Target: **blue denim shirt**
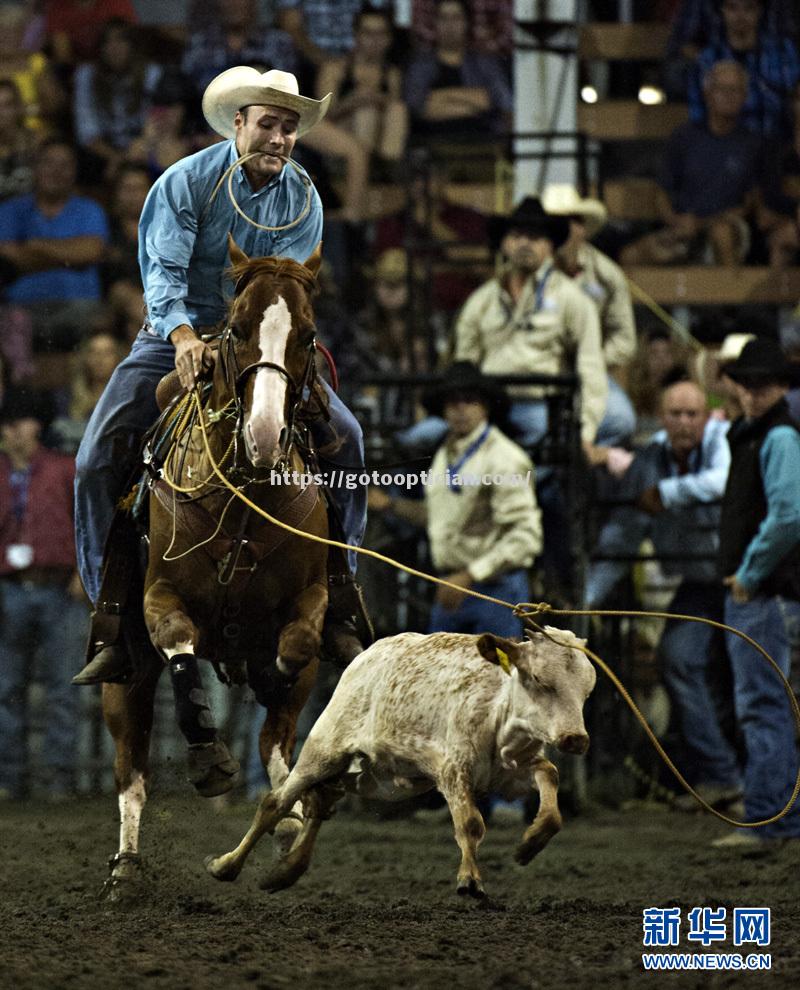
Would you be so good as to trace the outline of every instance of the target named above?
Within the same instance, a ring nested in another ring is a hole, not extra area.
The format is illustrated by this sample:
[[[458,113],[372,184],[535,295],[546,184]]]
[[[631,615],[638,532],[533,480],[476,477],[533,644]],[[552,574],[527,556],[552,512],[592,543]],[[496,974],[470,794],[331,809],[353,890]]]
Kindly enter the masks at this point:
[[[635,556],[642,541],[648,536],[652,541],[657,554],[688,558],[664,560],[661,566],[665,574],[708,583],[719,581],[716,560],[719,544],[720,501],[725,490],[730,462],[730,451],[726,438],[729,423],[710,419],[705,427],[701,445],[690,454],[690,469],[686,474],[678,475],[665,431],[659,431],[648,446],[636,456],[622,482],[621,497],[633,501],[648,487],[657,485],[665,511],[654,517],[632,506],[624,506],[614,511],[599,535],[597,554]],[[599,607],[616,584],[632,566],[629,561],[599,560],[591,564],[587,578],[585,601],[589,607]]]
[[[310,214],[290,230],[272,233],[257,229],[236,213],[229,199],[226,180],[211,204],[212,191],[227,167],[238,158],[233,140],[215,144],[172,165],[153,185],[146,200],[139,223],[139,260],[149,320],[155,332],[166,340],[177,325],[212,326],[224,317],[233,287],[223,274],[229,263],[227,234],[231,232],[238,246],[249,256],[284,256],[303,263],[322,238],[322,204],[313,187]],[[235,171],[232,186],[238,205],[253,221],[273,227],[291,223],[302,212],[306,201],[306,187],[291,165],[286,167],[266,185],[253,193],[242,167]]]

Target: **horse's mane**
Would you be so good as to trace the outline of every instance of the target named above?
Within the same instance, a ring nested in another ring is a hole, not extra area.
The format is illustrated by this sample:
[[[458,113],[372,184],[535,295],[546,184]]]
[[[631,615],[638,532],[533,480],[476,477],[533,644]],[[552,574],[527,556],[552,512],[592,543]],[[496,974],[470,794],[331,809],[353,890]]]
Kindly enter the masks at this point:
[[[228,271],[236,286],[237,296],[253,278],[263,275],[276,279],[284,277],[295,279],[301,283],[310,295],[315,289],[317,284],[315,275],[304,265],[289,258],[281,257],[264,257],[260,258],[252,258],[231,266]]]

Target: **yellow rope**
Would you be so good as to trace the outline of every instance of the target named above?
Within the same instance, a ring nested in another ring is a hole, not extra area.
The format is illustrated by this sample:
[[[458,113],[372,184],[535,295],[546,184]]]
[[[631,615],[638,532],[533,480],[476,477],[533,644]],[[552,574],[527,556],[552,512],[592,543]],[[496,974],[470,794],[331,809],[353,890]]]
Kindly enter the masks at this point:
[[[692,335],[690,331],[675,319],[643,289],[626,276],[628,285],[633,295],[660,320],[684,343],[697,352],[705,350],[704,346]]]
[[[530,604],[531,612],[522,611],[528,606],[524,604],[516,606],[515,613],[531,622],[540,631],[553,640],[531,617],[546,612],[552,615],[619,617],[628,616],[702,622],[720,630],[733,632],[750,645],[768,661],[779,677],[789,700],[797,730],[800,731],[800,707],[788,681],[774,660],[759,644],[746,634],[727,625],[713,620],[673,613],[611,610],[556,610],[546,603]],[[800,792],[800,767],[797,774],[792,794],[782,810],[770,818],[753,822],[739,822],[710,807],[687,782],[663,748],[621,681],[602,659],[586,647],[576,647],[584,652],[610,679],[641,724],[654,747],[681,785],[707,810],[726,823],[739,827],[754,828],[774,823],[786,815],[794,804]]]
[[[416,577],[507,608],[555,642],[531,617],[543,613],[564,616],[619,616],[650,617],[699,622],[733,633],[755,648],[771,665],[779,676],[790,703],[798,732],[800,732],[800,710],[789,683],[776,663],[762,647],[747,635],[725,624],[698,617],[670,613],[605,610],[556,610],[546,603],[520,603],[513,605],[509,602],[468,589],[408,566],[373,550],[322,537],[296,528],[274,517],[251,500],[230,482],[220,469],[213,456],[202,416],[199,417],[200,427],[207,456],[214,472],[222,483],[252,510],[273,524],[296,536],[329,546],[350,550],[383,562]],[[798,770],[792,794],[782,810],[770,818],[752,822],[741,822],[730,818],[708,805],[687,782],[663,749],[627,690],[616,675],[603,660],[587,647],[576,644],[573,648],[579,649],[602,670],[615,686],[642,726],[657,751],[682,786],[709,812],[726,823],[737,827],[754,828],[774,823],[784,817],[794,804],[800,792],[800,766]],[[198,391],[194,388],[191,393],[198,408],[201,409]]]
[[[187,393],[181,400],[177,407],[177,411],[182,413],[182,417],[175,431],[176,439],[172,444],[162,467],[162,474],[165,481],[174,492],[182,494],[193,494],[207,487],[214,475],[214,471],[196,485],[189,487],[182,487],[168,472],[168,466],[174,462],[178,455],[178,445],[183,439],[183,433],[190,417],[191,402],[191,393]],[[233,450],[235,442],[233,436],[218,466],[222,467],[226,464]],[[230,404],[230,400],[224,407],[215,414],[216,419],[222,415]]]
[[[269,232],[279,232],[293,228],[303,220],[310,212],[312,201],[312,182],[296,162],[284,155],[272,152],[268,153],[271,157],[277,157],[293,168],[300,178],[306,189],[306,198],[304,206],[300,214],[293,220],[286,224],[278,226],[266,226],[258,223],[244,213],[235,198],[232,186],[234,172],[239,166],[256,157],[260,157],[267,153],[259,152],[250,152],[242,155],[225,170],[212,192],[207,204],[206,209],[212,204],[222,185],[227,178],[227,190],[230,201],[236,212],[245,220],[257,229]]]

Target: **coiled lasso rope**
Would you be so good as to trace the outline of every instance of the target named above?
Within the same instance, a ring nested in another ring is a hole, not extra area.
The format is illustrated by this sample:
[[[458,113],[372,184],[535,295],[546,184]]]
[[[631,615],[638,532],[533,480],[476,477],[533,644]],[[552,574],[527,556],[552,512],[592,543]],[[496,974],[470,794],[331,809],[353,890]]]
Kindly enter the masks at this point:
[[[253,511],[274,525],[296,536],[329,546],[358,553],[383,562],[418,578],[456,590],[461,593],[508,608],[525,623],[555,643],[559,643],[534,621],[533,617],[545,613],[558,616],[613,616],[656,617],[705,623],[715,628],[734,633],[750,645],[768,661],[779,677],[789,700],[798,732],[800,732],[800,707],[785,676],[773,659],[758,643],[744,633],[729,626],[709,619],[671,613],[610,610],[555,610],[547,603],[519,603],[514,605],[501,599],[468,589],[403,564],[376,551],[308,533],[278,519],[256,504],[230,482],[218,465],[211,450],[198,389],[194,388],[182,400],[188,404],[194,400],[206,455],[214,473],[222,484]],[[570,644],[572,648],[579,649],[609,678],[644,729],[654,747],[683,788],[694,797],[703,808],[729,825],[745,828],[757,828],[777,822],[789,812],[800,793],[800,768],[799,766],[791,796],[781,811],[769,818],[751,822],[741,822],[731,818],[711,807],[688,783],[666,753],[625,687],[616,675],[600,657],[582,644]]]
[[[203,211],[208,210],[214,201],[220,189],[227,180],[227,190],[230,201],[237,213],[247,222],[258,229],[268,232],[279,232],[293,228],[303,220],[309,213],[311,208],[313,183],[300,166],[292,159],[284,155],[274,152],[247,152],[241,156],[227,167],[216,184]],[[232,186],[234,173],[239,166],[254,158],[264,156],[277,158],[293,168],[305,186],[306,198],[303,209],[295,219],[286,224],[278,226],[268,226],[260,224],[247,215],[240,206],[235,197]]]

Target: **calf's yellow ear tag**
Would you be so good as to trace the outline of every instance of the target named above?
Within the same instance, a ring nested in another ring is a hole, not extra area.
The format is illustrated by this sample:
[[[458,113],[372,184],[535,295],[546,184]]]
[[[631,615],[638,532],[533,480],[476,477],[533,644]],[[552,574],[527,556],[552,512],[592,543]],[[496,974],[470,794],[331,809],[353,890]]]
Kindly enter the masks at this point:
[[[496,652],[499,662],[499,664],[506,674],[511,675],[511,664],[508,655],[501,648],[496,648]]]

